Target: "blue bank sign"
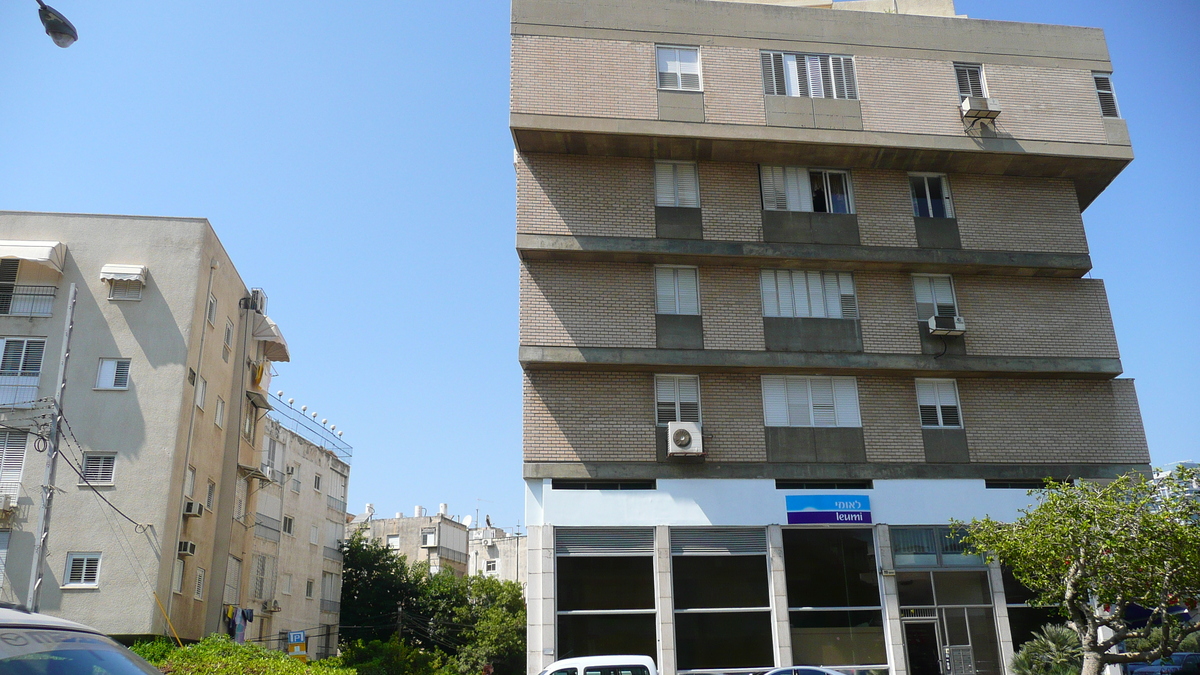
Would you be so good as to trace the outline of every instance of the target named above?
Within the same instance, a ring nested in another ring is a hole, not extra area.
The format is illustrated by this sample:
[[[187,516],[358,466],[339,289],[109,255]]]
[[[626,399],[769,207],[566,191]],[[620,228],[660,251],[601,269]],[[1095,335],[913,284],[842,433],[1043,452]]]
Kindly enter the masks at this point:
[[[863,495],[790,495],[785,497],[788,524],[855,523],[872,523],[870,500],[869,496]]]

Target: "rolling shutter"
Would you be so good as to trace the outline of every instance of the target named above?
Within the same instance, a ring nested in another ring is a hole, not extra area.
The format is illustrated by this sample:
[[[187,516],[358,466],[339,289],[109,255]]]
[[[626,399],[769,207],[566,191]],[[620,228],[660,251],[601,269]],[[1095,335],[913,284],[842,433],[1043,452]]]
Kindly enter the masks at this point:
[[[700,422],[699,391],[698,376],[658,376],[655,381],[656,395],[656,415],[658,425],[664,425],[673,421]]]
[[[957,316],[957,311],[951,275],[934,275],[932,276],[914,276],[914,291],[918,312],[918,320],[925,320],[933,316]]]
[[[741,528],[707,527],[705,528],[671,528],[670,533],[671,555],[759,555],[768,553],[765,528]]]
[[[659,47],[657,51],[658,87],[662,89],[687,90],[696,91],[700,90],[700,76],[698,52],[698,48],[685,48]]]
[[[557,556],[613,556],[654,555],[654,528],[555,528],[555,551]]]

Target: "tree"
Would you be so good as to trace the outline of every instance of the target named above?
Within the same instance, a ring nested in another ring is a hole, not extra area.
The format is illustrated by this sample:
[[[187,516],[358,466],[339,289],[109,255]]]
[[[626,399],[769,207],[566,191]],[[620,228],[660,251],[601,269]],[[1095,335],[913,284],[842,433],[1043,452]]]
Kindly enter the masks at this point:
[[[1046,624],[1028,641],[1023,644],[1011,660],[1012,672],[1016,675],[1077,675],[1081,669],[1083,656],[1080,641],[1073,630],[1063,625]]]
[[[492,577],[474,576],[465,578],[467,603],[457,609],[456,622],[470,627],[463,634],[466,644],[458,650],[455,660],[459,673],[469,675],[484,672],[484,665],[492,665],[495,675],[518,675],[525,672],[526,628],[526,607],[521,586],[515,582],[498,580]]]
[[[342,544],[343,562],[343,578],[340,611],[340,639],[345,640],[385,640],[396,631],[397,604],[417,596],[417,587],[405,558],[377,541],[373,541],[359,530]]]
[[[1185,623],[1173,609],[1183,605],[1194,610],[1200,594],[1200,500],[1194,492],[1199,477],[1195,470],[1181,468],[1156,481],[1135,472],[1108,482],[1047,483],[1046,488],[1030,492],[1038,498],[1037,506],[1022,511],[1016,522],[1004,523],[988,518],[953,525],[966,529],[965,542],[972,548],[1009,567],[1017,579],[1037,594],[1036,604],[1057,606],[1078,638],[1083,652],[1082,675],[1098,675],[1105,665],[1153,660],[1177,651],[1182,640],[1200,631],[1200,622]],[[1158,642],[1144,649],[1118,650],[1120,644],[1146,638],[1158,627]],[[1132,606],[1150,611],[1150,619],[1135,620],[1126,616]]]

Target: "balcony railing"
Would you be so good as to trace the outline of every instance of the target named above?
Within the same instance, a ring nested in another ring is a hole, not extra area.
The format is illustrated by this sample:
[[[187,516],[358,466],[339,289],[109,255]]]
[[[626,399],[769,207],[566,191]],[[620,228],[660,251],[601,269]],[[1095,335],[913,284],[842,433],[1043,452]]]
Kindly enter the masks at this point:
[[[327,502],[328,508],[332,509],[344,514],[346,511],[346,502],[331,495],[327,495]]]
[[[320,611],[325,612],[331,612],[335,613],[340,611],[340,601],[321,599]]]
[[[339,549],[326,546],[323,549],[324,558],[338,562],[343,562],[343,554]]]
[[[38,391],[40,378],[39,374],[18,374],[18,371],[0,371],[0,408],[9,408],[28,407],[38,399]]]
[[[53,286],[16,285],[0,284],[0,315],[34,317],[47,317],[52,315],[52,310],[57,288]]]

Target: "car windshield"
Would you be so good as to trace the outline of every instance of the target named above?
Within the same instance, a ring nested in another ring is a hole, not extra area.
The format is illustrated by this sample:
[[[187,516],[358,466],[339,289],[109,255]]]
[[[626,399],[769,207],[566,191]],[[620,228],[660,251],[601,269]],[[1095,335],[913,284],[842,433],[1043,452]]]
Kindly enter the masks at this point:
[[[0,671],[7,675],[160,675],[160,671],[116,642],[102,635],[69,630],[30,628],[0,628]]]

